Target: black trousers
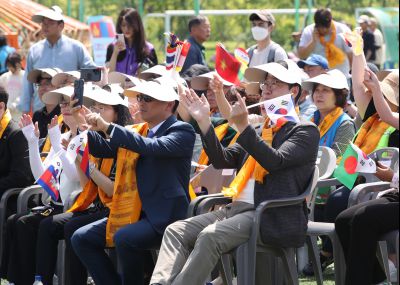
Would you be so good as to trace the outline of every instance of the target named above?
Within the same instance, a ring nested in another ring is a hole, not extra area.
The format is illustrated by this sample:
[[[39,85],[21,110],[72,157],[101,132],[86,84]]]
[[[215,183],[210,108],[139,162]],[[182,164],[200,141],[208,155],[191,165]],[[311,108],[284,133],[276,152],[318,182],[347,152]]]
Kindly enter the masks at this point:
[[[344,250],[346,261],[346,285],[363,284],[375,284],[381,282],[386,278],[376,256],[377,242],[378,238],[383,234],[393,230],[399,229],[399,202],[389,202],[386,198],[381,198],[356,205],[342,212],[337,218],[335,222],[335,228]]]
[[[86,285],[87,279],[87,270],[75,254],[71,246],[71,237],[75,231],[81,227],[108,216],[109,212],[107,207],[102,209],[92,209],[81,212],[73,213],[68,212],[55,215],[42,220],[39,227],[37,246],[36,267],[36,273],[42,276],[42,284],[49,285],[53,284],[53,276],[55,272],[56,266],[58,245],[58,241],[64,239],[66,244],[65,255],[65,284],[70,285]]]
[[[15,283],[15,285],[32,285],[34,281],[36,262],[36,246],[38,227],[41,221],[48,217],[38,213],[23,214],[16,214],[12,215],[8,218],[6,227],[7,235],[5,246],[5,248],[8,248],[8,252],[4,253],[2,262],[2,266],[7,269],[6,279],[10,282]],[[53,215],[62,212],[62,207],[55,207],[53,212],[49,215]]]

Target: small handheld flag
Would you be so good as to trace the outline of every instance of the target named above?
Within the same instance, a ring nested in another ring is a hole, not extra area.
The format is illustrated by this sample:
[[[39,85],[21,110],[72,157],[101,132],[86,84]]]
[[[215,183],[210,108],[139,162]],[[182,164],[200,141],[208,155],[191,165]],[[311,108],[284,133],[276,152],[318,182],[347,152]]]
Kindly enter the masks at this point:
[[[71,163],[73,163],[74,162],[79,151],[83,143],[87,142],[87,136],[88,132],[87,130],[82,132],[81,133],[73,138],[68,145],[67,150],[66,156]]]
[[[62,165],[61,159],[57,156],[56,156],[50,163],[48,168],[47,168],[36,182],[49,194],[54,201],[57,201],[59,197],[59,178],[61,173]]]
[[[172,70],[177,72],[181,71],[187,56],[189,52],[190,47],[190,43],[186,41],[183,42],[179,40],[179,39],[175,34],[171,33],[165,33],[166,38],[168,43],[166,49],[166,69],[168,70]]]
[[[90,158],[89,157],[89,145],[87,141],[87,137],[86,136],[86,141],[82,144],[79,151],[82,156],[82,160],[80,164],[80,167],[87,177],[90,178],[89,167]]]
[[[287,93],[287,95],[282,96],[272,99],[265,101],[264,104],[267,115],[275,125],[279,127],[283,125],[285,122],[290,121],[295,122],[299,122],[300,120],[296,112],[291,95]]]
[[[335,177],[348,188],[352,189],[356,180],[358,173],[376,173],[376,165],[374,161],[370,158],[360,149],[352,143],[350,143],[345,152],[340,163],[336,169],[333,175]]]
[[[238,74],[239,80],[241,80],[241,82],[244,78],[244,74],[246,69],[247,69],[250,59],[248,54],[246,50],[242,48],[236,48],[234,51],[235,58],[241,63],[241,67]]]
[[[356,31],[351,31],[353,32],[349,32],[341,33],[340,35],[343,39],[345,41],[346,45],[352,48],[355,55],[357,56],[363,54],[363,40],[360,34]]]
[[[240,81],[239,74],[241,66],[241,62],[229,53],[221,43],[216,44],[216,51],[215,68],[218,74],[225,80],[236,85],[240,85]]]

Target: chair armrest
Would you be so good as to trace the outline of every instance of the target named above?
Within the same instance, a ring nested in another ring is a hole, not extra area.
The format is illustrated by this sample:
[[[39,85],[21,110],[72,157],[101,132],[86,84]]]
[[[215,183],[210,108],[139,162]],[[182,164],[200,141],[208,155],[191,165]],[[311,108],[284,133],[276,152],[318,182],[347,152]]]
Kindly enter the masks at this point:
[[[390,186],[390,182],[385,182],[379,181],[381,182],[374,182],[357,185],[358,186],[354,187],[350,194],[348,203],[348,207],[354,206],[355,205],[359,203],[359,199],[366,194],[370,193],[379,192],[392,188]]]
[[[232,202],[232,198],[230,197],[226,197],[221,194],[218,195],[220,196],[207,197],[201,201],[200,202],[195,211],[195,215],[200,215],[208,212],[213,206],[218,205],[223,205],[228,204]],[[206,195],[209,196],[211,195]]]
[[[28,204],[29,200],[33,195],[42,194],[44,193],[44,191],[41,186],[37,185],[33,185],[22,190],[18,197],[17,204],[17,213],[24,213],[28,211]]]
[[[330,179],[325,179],[319,180],[316,187],[322,187],[339,186],[343,184],[336,178],[328,178]]]
[[[212,194],[199,196],[192,200],[188,207],[187,218],[189,218],[195,216],[196,216],[197,207],[202,200],[213,197],[219,197],[224,195],[220,193],[216,193],[218,194]]]
[[[23,189],[24,188],[11,188],[3,193],[1,197],[0,204],[0,253],[3,252],[3,246],[5,233],[4,228],[6,223],[7,215],[7,204],[11,197],[18,196],[19,194]]]
[[[77,191],[73,191],[70,195],[67,200],[64,204],[64,211],[68,211],[66,210],[70,209],[77,199],[79,195],[82,191],[83,190],[75,190]]]

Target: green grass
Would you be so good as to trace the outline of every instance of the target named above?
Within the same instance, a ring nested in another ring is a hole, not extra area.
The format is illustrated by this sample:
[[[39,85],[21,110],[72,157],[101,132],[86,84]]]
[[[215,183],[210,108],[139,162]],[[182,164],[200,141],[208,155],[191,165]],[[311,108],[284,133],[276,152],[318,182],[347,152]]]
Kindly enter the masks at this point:
[[[334,270],[333,265],[330,265],[325,271],[323,275],[323,277],[324,285],[333,285],[335,284],[334,277]],[[299,280],[301,285],[313,285],[317,284],[315,278],[308,278],[300,276]]]

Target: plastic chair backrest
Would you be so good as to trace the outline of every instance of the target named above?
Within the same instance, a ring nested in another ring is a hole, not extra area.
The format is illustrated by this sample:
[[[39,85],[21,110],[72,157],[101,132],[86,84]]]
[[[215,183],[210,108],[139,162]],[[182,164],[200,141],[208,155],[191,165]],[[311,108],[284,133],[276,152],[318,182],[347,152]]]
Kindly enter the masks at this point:
[[[334,151],[331,148],[323,146],[320,146],[318,152],[317,161],[316,163],[319,170],[319,177],[322,181],[322,179],[327,179],[331,177],[335,169],[336,165],[336,155]]]
[[[200,186],[206,188],[209,194],[213,194],[220,193],[223,187],[229,186],[229,185],[235,176],[235,171],[230,171],[229,175],[222,175],[225,174],[223,169],[215,169],[211,164],[200,173],[191,178],[191,182],[195,180],[199,180],[196,186]]]
[[[386,147],[388,148],[384,148],[376,150],[370,154],[368,156],[373,159],[378,161],[386,166],[391,167],[389,168],[394,169],[396,164],[398,163],[399,157],[399,150],[398,148],[390,147]],[[362,173],[361,175],[365,177],[365,183],[375,182],[380,181],[374,174],[368,173]]]

